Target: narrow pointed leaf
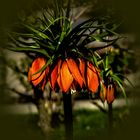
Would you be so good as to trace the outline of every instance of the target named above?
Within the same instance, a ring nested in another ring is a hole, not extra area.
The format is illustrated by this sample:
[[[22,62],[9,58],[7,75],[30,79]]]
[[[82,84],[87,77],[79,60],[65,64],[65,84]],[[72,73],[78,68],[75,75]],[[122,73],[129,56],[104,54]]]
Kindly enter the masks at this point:
[[[121,74],[116,74],[116,76],[121,76],[128,81],[129,84],[133,87],[134,87],[133,83],[125,76]]]
[[[23,47],[7,47],[7,49],[18,52],[29,52],[40,53],[48,57],[49,59],[50,57],[47,52],[43,49],[37,49],[39,48],[35,49],[37,48]]]
[[[47,35],[40,31],[35,29],[32,27],[28,25],[23,24],[24,26],[30,30],[35,33],[40,37],[44,39],[48,39],[50,42],[50,39]]]
[[[126,105],[128,106],[128,101],[125,91],[123,87],[119,81],[116,81],[122,91],[124,97],[126,101]]]

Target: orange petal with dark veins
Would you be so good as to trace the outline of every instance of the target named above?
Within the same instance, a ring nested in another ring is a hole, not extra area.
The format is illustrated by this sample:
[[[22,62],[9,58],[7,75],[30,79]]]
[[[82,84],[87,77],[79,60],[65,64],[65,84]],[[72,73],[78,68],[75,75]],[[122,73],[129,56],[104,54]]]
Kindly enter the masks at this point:
[[[60,73],[60,77],[58,81],[60,82],[60,88],[62,85],[62,90],[63,92],[67,92],[71,86],[71,85],[73,81],[73,77],[70,72],[66,61],[64,61],[62,65]]]
[[[68,65],[68,67],[74,79],[79,83],[80,87],[82,87],[84,79],[83,81],[83,79],[78,67],[76,63],[73,59],[69,58],[71,59],[68,59],[66,60]]]
[[[85,61],[83,59],[79,59],[80,64],[79,62],[79,68],[84,81],[85,84]]]
[[[87,65],[87,81],[88,89],[95,93],[95,91],[96,93],[99,85],[98,75],[97,72],[95,68],[92,64],[88,62]]]
[[[36,74],[35,73],[39,71],[46,63],[45,59],[43,58],[36,58],[33,62],[29,70],[28,75],[28,80],[32,82],[34,86],[38,85],[43,79],[44,78],[46,73],[45,74],[45,70]]]
[[[102,102],[105,102],[107,94],[107,90],[105,85],[103,83],[102,88],[100,92],[100,98]]]
[[[58,75],[58,65],[56,65],[51,73],[51,81],[50,79],[52,89],[54,89],[57,79]]]
[[[54,90],[57,80],[58,76],[59,76],[60,70],[61,60],[59,60],[57,64],[54,68],[51,74],[51,86]]]
[[[115,98],[114,93],[115,95],[115,90],[113,85],[111,83],[109,86],[108,84],[107,91],[107,100],[108,104],[112,103],[113,102]]]

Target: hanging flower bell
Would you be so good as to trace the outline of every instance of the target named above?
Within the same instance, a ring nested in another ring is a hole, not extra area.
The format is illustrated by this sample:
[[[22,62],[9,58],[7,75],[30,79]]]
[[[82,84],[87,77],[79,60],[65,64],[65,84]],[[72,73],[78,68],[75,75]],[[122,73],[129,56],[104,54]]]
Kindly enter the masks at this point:
[[[96,93],[98,89],[99,85],[99,72],[91,62],[86,61],[82,59],[78,60],[80,61],[80,66],[79,64],[80,71],[82,75],[84,78],[84,82],[86,86],[91,92]]]
[[[112,103],[114,101],[115,97],[115,86],[113,84],[109,84],[111,85],[108,85],[107,90],[107,98],[106,96],[108,104]]]
[[[51,86],[54,90],[56,83],[58,83],[58,85],[63,92],[67,92],[70,88],[76,87],[76,85],[79,85],[81,89],[83,86],[87,86],[87,88],[91,91],[95,93],[98,90],[99,82],[98,74],[96,69],[93,65],[93,64],[82,59],[78,59],[78,61],[77,61],[72,58],[69,58],[63,61],[60,59],[54,68],[51,73],[51,79],[50,77]],[[78,62],[80,63],[75,63]]]
[[[92,63],[87,62],[87,83],[88,89],[94,93],[97,92],[99,84],[99,79],[98,72],[95,67],[94,67]]]
[[[114,101],[115,97],[115,85],[114,84],[110,84],[106,86],[104,84],[103,87],[100,93],[100,99],[103,101],[101,102],[105,102],[106,99],[107,101],[107,103],[110,104]]]
[[[43,90],[45,85],[48,80],[46,78],[48,75],[50,84],[53,90],[54,88],[55,90],[56,84],[57,84],[61,90],[65,93],[70,89],[76,88],[77,86],[77,84],[81,88],[84,86],[88,88],[91,92],[95,93],[98,89],[99,83],[98,73],[96,69],[92,63],[79,58],[80,59],[75,60],[72,58],[68,58],[64,60],[60,59],[57,62],[51,71],[51,66],[47,67],[46,68],[46,69],[41,71],[42,67],[45,66],[46,62],[45,58],[41,58],[39,57],[33,61],[28,73],[28,80],[35,86],[39,85],[42,89]]]
[[[29,69],[28,75],[28,79],[33,85],[34,86],[38,86],[39,84],[39,88],[40,86],[42,90],[44,89],[46,82],[46,76],[47,76],[49,71],[49,67],[48,67],[44,70],[39,72],[40,69],[41,71],[41,69],[46,63],[46,62],[45,58],[41,57],[39,57],[35,59],[32,63],[31,67]]]
[[[58,85],[61,89],[63,92],[67,92],[71,87],[74,80],[79,84],[82,89],[83,84],[83,80],[84,81],[79,69],[77,64],[74,59],[70,58],[67,59],[63,61],[60,59],[54,68],[51,74],[51,78],[50,83],[51,81],[51,86],[54,90],[56,83],[58,83]]]

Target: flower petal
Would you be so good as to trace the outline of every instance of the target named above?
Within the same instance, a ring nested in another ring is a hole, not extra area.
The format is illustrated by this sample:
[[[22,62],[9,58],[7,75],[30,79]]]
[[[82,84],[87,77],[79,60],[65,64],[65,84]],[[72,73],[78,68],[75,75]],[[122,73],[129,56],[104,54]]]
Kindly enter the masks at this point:
[[[115,97],[114,95],[115,91],[114,87],[111,83],[109,86],[108,84],[107,91],[107,100],[108,104],[112,103],[114,101]]]
[[[101,89],[100,94],[100,98],[102,102],[105,102],[107,94],[106,86],[105,85],[101,83]]]
[[[85,61],[83,59],[79,59],[80,64],[79,62],[79,68],[84,81],[85,84]]]
[[[39,71],[46,63],[45,59],[43,58],[36,58],[33,62],[29,70],[28,75],[28,80],[32,82],[34,86],[38,85],[43,79],[45,76],[45,70],[36,74],[35,73]]]
[[[58,61],[58,76],[57,81],[58,85],[62,90],[61,76],[60,78],[61,69],[61,65],[62,61],[60,61],[62,60]]]
[[[50,79],[52,89],[54,89],[58,75],[58,65],[56,65],[51,73],[51,81]]]
[[[42,71],[44,72],[40,75],[39,76],[37,79],[32,80],[33,85],[36,86],[45,78],[45,71]]]
[[[60,86],[62,86],[62,90],[63,92],[67,92],[69,88],[70,88],[73,81],[73,78],[70,72],[66,61],[64,61],[62,65],[60,75],[60,79],[58,80],[62,80],[60,82]]]
[[[60,74],[57,79],[58,87],[59,85],[60,89],[63,89],[61,81],[61,79]]]
[[[79,84],[81,88],[83,84],[83,80],[84,81],[80,72],[76,63],[73,59],[69,58],[71,59],[67,59],[68,69],[69,67],[69,69],[72,74],[73,77]]]
[[[98,74],[95,68],[92,64],[88,62],[87,65],[87,85],[89,89],[90,90],[95,93],[97,91],[99,84]]]
[[[51,81],[50,79],[52,89],[56,88],[55,87],[55,85],[57,81],[58,76],[60,72],[60,70],[61,60],[59,60],[57,64],[54,68],[52,72],[51,73]]]

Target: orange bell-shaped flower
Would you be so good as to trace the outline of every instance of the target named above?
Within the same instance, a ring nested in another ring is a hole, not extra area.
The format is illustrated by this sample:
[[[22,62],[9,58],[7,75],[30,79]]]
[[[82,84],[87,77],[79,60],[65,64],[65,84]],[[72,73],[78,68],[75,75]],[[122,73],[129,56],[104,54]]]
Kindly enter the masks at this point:
[[[69,89],[73,87],[72,84],[73,82],[74,86],[76,86],[75,83],[79,84],[82,89],[83,83],[84,81],[77,64],[74,59],[70,58],[67,59],[62,62],[62,60],[59,60],[57,64],[52,71],[51,76],[51,85],[54,90],[56,83],[57,82],[59,87],[61,88],[63,92],[67,92]],[[74,80],[76,81],[73,81]]]
[[[29,69],[28,76],[28,80],[35,86],[39,85],[40,83],[42,88],[43,89],[46,83],[46,75],[47,75],[49,71],[48,68],[49,70],[48,66],[45,70],[38,72],[46,63],[46,60],[43,58],[42,58],[39,57],[35,59],[32,64],[30,68]]]
[[[101,86],[100,95],[99,95],[102,102],[105,102],[107,95],[107,90],[105,85],[101,83],[102,85]]]
[[[94,66],[90,63],[85,61],[84,59],[77,59],[77,63],[79,60],[79,64],[77,64],[75,60],[72,58],[67,58],[67,59],[63,61],[60,59],[54,67],[50,75],[50,81],[52,89],[56,89],[55,88],[56,83],[58,83],[58,85],[63,92],[67,92],[70,88],[75,87],[75,90],[78,84],[82,89],[84,83],[86,86],[86,80],[87,82],[88,89],[92,91],[92,92],[96,92],[98,88],[99,85],[98,72]],[[72,85],[73,83],[73,87]],[[87,63],[87,66],[86,64]]]
[[[99,84],[99,82],[98,73],[96,69],[94,66],[92,66],[94,65],[89,62],[87,62],[87,75],[86,73],[87,77],[87,83],[88,89],[94,93],[97,92]]]
[[[107,90],[107,100],[108,104],[112,103],[114,101],[115,97],[115,86],[113,84],[109,84],[111,85],[108,85]]]

